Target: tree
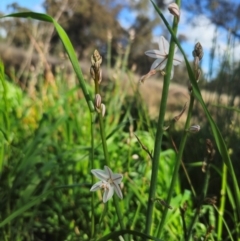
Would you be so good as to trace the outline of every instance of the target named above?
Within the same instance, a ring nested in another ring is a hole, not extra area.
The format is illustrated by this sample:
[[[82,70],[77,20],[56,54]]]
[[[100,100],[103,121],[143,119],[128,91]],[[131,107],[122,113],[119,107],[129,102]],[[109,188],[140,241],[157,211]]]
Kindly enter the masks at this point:
[[[191,22],[192,16],[202,15],[202,14],[208,17],[211,21],[213,23],[217,26],[222,28],[228,31],[230,30],[233,35],[238,38],[240,38],[240,27],[238,23],[239,23],[240,19],[240,3],[239,1],[231,0],[225,1],[227,0],[194,0],[190,1],[183,1],[182,6],[191,14],[189,19]]]
[[[115,39],[119,39],[124,32],[117,20],[117,15],[120,10],[122,6],[115,1],[101,0],[71,0],[68,4],[66,9],[64,10],[59,22],[63,28],[64,28],[78,53],[80,57],[90,56],[89,49],[91,52],[93,48],[98,48],[102,52],[106,51],[107,34],[110,29]],[[65,0],[46,0],[44,4],[46,11],[49,15],[54,16],[59,11],[59,7],[63,4]],[[56,35],[52,40],[52,44],[56,44],[58,42],[58,38]]]

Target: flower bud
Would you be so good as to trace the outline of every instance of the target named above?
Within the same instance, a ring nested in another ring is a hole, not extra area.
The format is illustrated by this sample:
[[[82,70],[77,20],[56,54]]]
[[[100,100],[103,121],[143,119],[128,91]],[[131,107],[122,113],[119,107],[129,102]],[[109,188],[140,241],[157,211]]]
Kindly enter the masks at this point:
[[[176,17],[179,22],[180,17],[180,13],[179,6],[175,3],[171,3],[168,7],[169,12]]]
[[[96,77],[95,72],[93,66],[91,66],[90,70],[90,74],[93,80],[95,80]]]
[[[101,107],[101,98],[100,94],[96,94],[95,99],[95,103],[94,101],[95,107],[96,109],[100,109]]]
[[[101,104],[101,111],[103,118],[105,116],[106,108],[104,104]]]
[[[200,126],[198,125],[195,125],[191,126],[188,130],[188,132],[192,133],[196,133],[200,131]]]
[[[91,60],[92,66],[96,68],[96,69],[100,69],[99,68],[102,62],[102,58],[98,51],[96,49],[91,57]]]

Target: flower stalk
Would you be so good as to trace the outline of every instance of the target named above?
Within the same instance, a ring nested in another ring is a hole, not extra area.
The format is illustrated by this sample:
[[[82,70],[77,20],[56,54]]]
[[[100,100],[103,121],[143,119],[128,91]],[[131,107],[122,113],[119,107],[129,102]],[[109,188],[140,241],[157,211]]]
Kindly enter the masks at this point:
[[[94,165],[93,161],[94,159],[94,120],[93,116],[94,117],[92,112],[90,112],[91,124],[91,141],[90,158],[90,169],[93,169]],[[91,237],[93,238],[95,235],[95,223],[94,200],[94,195],[92,192],[91,199],[91,211],[92,209],[91,216]],[[92,175],[91,181],[92,183],[94,182],[94,178]]]
[[[96,49],[91,57],[91,61],[90,74],[94,81],[95,85],[95,109],[98,114],[99,121],[100,127],[100,132],[105,160],[105,175],[104,171],[93,169],[92,173],[100,179],[101,181],[92,186],[91,191],[94,191],[102,188],[105,190],[103,200],[104,203],[108,201],[113,195],[114,190],[120,198],[122,198],[122,194],[119,186],[118,185],[122,179],[122,174],[116,174],[112,173],[111,169],[108,167],[110,162],[109,157],[107,145],[104,125],[103,118],[105,114],[106,108],[102,101],[100,93],[100,84],[102,80],[102,71],[100,67],[102,62],[102,57]],[[124,229],[123,217],[120,209],[118,199],[114,198],[114,203],[119,222],[121,229]]]
[[[168,95],[169,88],[171,75],[175,51],[174,52],[175,47],[175,43],[174,42],[171,38],[166,67],[166,75],[164,76],[164,80],[162,92],[162,96],[157,126],[158,126],[155,138],[155,142],[154,149],[152,167],[152,172],[150,186],[148,202],[147,214],[146,217],[146,234],[150,234],[152,222],[154,203],[157,184],[158,173],[159,167],[159,159],[161,151],[162,141],[164,126],[164,119],[166,110]],[[176,36],[178,24],[178,19],[174,18],[172,29]]]

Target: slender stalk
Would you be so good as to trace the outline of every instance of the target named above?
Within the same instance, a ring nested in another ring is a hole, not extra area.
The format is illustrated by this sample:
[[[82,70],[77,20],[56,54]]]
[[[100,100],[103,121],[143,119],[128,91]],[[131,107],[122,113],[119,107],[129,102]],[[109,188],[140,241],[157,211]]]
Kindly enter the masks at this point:
[[[99,120],[100,128],[100,132],[102,143],[103,150],[105,159],[105,163],[107,166],[111,166],[109,164],[109,157],[107,145],[106,140],[106,138],[104,124],[102,114],[101,112],[98,116]]]
[[[107,166],[111,166],[108,164],[110,163],[109,158],[108,150],[106,141],[106,137],[104,127],[103,118],[101,112],[99,115],[100,131],[102,142],[103,149],[105,158],[105,162]],[[123,218],[122,214],[120,210],[121,210],[120,208],[118,199],[114,196],[114,203],[115,207],[118,217],[119,222],[121,229],[124,229]]]
[[[188,182],[194,197],[196,197],[196,193],[194,188],[192,184],[192,182],[185,166],[184,162],[182,161],[181,160],[181,165],[183,169]],[[177,154],[178,152],[178,150],[171,136],[172,143],[174,148],[176,152]]]
[[[206,196],[207,191],[209,183],[210,175],[210,165],[211,167],[210,163],[208,166],[205,174],[203,187],[201,196],[199,201],[199,205],[196,209],[195,213],[189,228],[187,237],[186,241],[190,240],[191,238],[193,228],[197,220],[201,210],[201,207]]]
[[[128,61],[128,59],[130,52],[132,42],[131,38],[130,38],[127,46],[125,51],[122,63],[122,72],[125,72],[127,67]]]
[[[94,117],[92,113],[90,113],[91,123],[91,142],[90,159],[90,169],[93,169],[94,167],[94,162],[93,164],[94,156]],[[91,211],[92,209],[91,216],[91,237],[92,239],[95,235],[95,223],[94,200],[94,194],[92,191],[91,200]],[[94,182],[94,177],[95,176],[91,175],[92,179],[92,186]]]
[[[104,208],[102,212],[100,217],[99,222],[100,223],[96,224],[96,232],[94,233],[98,234],[100,229],[100,226],[103,221],[104,218],[107,213],[108,209],[108,203],[105,203],[104,206]],[[93,241],[91,240],[96,241],[96,238],[94,238],[89,241]]]
[[[177,155],[177,158],[176,163],[174,169],[173,175],[168,193],[168,196],[166,201],[168,205],[169,203],[170,205],[171,200],[174,190],[178,175],[179,168],[181,163],[183,151],[185,147],[186,142],[188,133],[189,132],[185,131],[182,137],[180,144],[179,151]],[[188,112],[187,118],[184,129],[185,130],[189,129],[193,106],[194,102],[194,98],[193,95],[191,95]],[[157,230],[157,237],[160,237],[164,226],[167,215],[169,209],[166,206],[165,208],[162,217]]]
[[[228,238],[225,240],[230,239],[232,241],[234,240],[232,236],[232,230],[230,230],[227,223],[224,218],[219,211],[215,205],[214,206],[215,209],[218,213],[220,217],[221,215],[222,221],[226,229],[228,234]]]
[[[105,162],[107,166],[111,166],[108,164],[110,163],[109,158],[108,150],[106,141],[106,137],[104,127],[103,118],[101,112],[99,115],[100,131],[102,142],[103,149],[105,158]],[[114,200],[114,204],[118,218],[118,219],[121,229],[124,229],[123,216],[120,208],[118,199],[114,196],[113,198]]]
[[[156,190],[158,174],[159,164],[159,159],[161,150],[163,133],[164,121],[167,103],[168,93],[170,82],[170,74],[172,67],[174,52],[175,43],[171,39],[167,64],[166,69],[166,75],[164,76],[164,80],[162,92],[162,97],[160,107],[158,122],[157,126],[157,130],[155,138],[154,152],[153,157],[152,168],[152,172],[150,186],[149,194],[147,211],[146,218],[146,234],[150,234],[150,233],[152,222],[153,211],[155,194]],[[175,35],[177,32],[177,21],[174,17],[174,21],[172,29]]]
[[[124,229],[124,226],[123,217],[119,203],[119,202],[118,198],[114,195],[113,200],[114,198],[114,203],[118,218],[118,219],[121,229]]]
[[[102,61],[102,57],[100,55],[97,50],[95,50],[91,60],[92,60],[92,66],[90,70],[92,75],[93,78],[94,76],[95,86],[95,95],[99,94],[100,96],[100,86],[99,86],[101,82],[101,71],[100,66]],[[100,129],[100,134],[102,142],[102,144],[105,160],[105,164],[110,167],[110,163],[108,151],[106,134],[105,133],[104,123],[103,120],[102,112],[101,110],[98,114]],[[121,211],[120,213],[121,208],[120,210],[118,199],[114,196],[114,203],[119,222],[121,229],[124,229],[123,218]]]
[[[217,236],[217,240],[221,240],[222,233],[223,221],[223,217],[225,206],[226,201],[226,197],[227,179],[227,166],[224,164],[223,164],[222,179],[221,197],[220,202],[219,215],[218,219]]]

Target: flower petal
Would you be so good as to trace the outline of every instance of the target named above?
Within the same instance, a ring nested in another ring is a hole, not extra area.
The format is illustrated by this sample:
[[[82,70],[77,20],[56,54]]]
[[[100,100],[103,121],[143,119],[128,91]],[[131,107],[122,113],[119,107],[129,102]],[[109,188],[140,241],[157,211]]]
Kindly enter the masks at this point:
[[[102,181],[100,181],[98,182],[91,187],[90,191],[96,191],[100,189],[101,189],[102,183]]]
[[[174,50],[174,56],[178,50],[178,48],[176,44]]]
[[[103,197],[103,202],[105,203],[113,196],[114,192],[114,188],[110,185],[109,184],[108,188],[105,189]]]
[[[116,174],[118,173],[112,175],[112,181],[117,184],[120,184],[123,178],[123,175],[121,174]]]
[[[159,42],[159,49],[161,53],[167,55],[169,52],[169,44],[167,40],[162,36],[161,35]]]
[[[158,50],[149,50],[145,52],[145,56],[146,55],[152,58],[165,58],[166,56],[167,55],[162,52]]]
[[[107,166],[104,166],[105,172],[108,176],[108,177],[112,179],[113,173],[111,169]]]
[[[161,70],[165,68],[167,62],[167,58],[163,59],[156,59],[151,66],[151,69],[150,70],[159,68]]]
[[[123,197],[121,190],[119,186],[120,185],[118,185],[115,183],[113,183],[114,189],[119,198],[122,199]]]
[[[109,179],[108,173],[105,171],[98,169],[94,169],[90,171],[92,172],[92,174],[97,177],[97,178],[101,180],[106,181]]]
[[[173,60],[173,64],[174,66],[179,65],[182,61],[183,59],[181,55],[179,54],[175,54]]]

